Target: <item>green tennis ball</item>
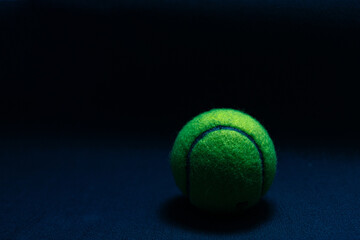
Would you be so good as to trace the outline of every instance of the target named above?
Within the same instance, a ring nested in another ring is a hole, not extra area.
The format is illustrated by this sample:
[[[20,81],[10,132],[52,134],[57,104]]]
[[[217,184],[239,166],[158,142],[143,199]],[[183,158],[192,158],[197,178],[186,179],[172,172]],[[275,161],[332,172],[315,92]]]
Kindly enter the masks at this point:
[[[259,122],[247,114],[233,109],[214,109],[197,116],[186,124],[178,134],[171,152],[170,163],[172,171],[176,184],[192,204],[203,210],[215,213],[239,213],[256,204],[259,200],[269,189],[275,176],[277,160],[273,143],[267,132]]]

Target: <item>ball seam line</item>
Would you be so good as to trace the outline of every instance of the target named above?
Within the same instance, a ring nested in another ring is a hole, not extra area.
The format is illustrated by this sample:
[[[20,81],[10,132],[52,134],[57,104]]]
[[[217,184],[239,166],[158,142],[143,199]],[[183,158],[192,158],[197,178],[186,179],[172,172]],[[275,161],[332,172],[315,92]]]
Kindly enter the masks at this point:
[[[194,141],[191,145],[190,149],[187,155],[185,168],[186,170],[186,192],[189,199],[190,199],[190,168],[191,170],[190,163],[190,156],[193,150],[193,149],[200,140],[210,133],[215,131],[222,130],[228,130],[235,131],[239,133],[247,138],[253,143],[257,150],[259,154],[261,162],[262,173],[261,194],[260,198],[263,194],[265,174],[264,165],[264,161],[263,154],[256,142],[251,136],[242,130],[235,128],[230,126],[218,125],[201,133]]]

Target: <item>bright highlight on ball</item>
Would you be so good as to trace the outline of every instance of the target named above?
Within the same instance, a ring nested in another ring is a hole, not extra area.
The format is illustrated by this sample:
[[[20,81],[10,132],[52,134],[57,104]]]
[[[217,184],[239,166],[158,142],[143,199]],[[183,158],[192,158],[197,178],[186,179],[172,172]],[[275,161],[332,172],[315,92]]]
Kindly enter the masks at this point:
[[[214,109],[197,116],[186,124],[179,133],[172,149],[170,162],[172,171],[176,184],[189,199],[192,204],[203,210],[216,213],[237,213],[241,212],[257,203],[270,187],[275,176],[277,160],[273,143],[264,127],[256,120],[247,114],[233,109]]]

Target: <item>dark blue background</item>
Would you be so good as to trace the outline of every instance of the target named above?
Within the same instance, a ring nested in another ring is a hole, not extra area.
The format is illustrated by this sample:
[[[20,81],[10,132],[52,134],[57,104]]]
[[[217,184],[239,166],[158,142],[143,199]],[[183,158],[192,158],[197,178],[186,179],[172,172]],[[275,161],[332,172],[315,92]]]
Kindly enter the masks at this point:
[[[327,135],[352,136],[349,132],[360,132],[359,117],[356,110],[358,99],[357,82],[360,77],[358,68],[360,60],[359,5],[356,1],[216,1],[70,1],[25,1],[0,1],[0,16],[0,71],[1,85],[0,89],[1,125],[5,128],[48,129],[61,131],[65,129],[95,129],[124,132],[130,126],[141,130],[174,134],[188,119],[203,111],[216,107],[230,107],[243,110],[260,119],[274,134],[294,137],[314,135],[320,137]]]
[[[360,118],[358,112],[359,97],[357,83],[360,78],[360,5],[356,0],[330,1],[199,1],[56,1],[25,0],[21,1],[0,1],[0,239],[209,239],[213,238],[246,239],[359,239],[359,150]],[[279,161],[275,182],[264,199],[245,215],[237,218],[215,217],[198,212],[182,197],[171,176],[168,156],[177,133],[189,119],[202,112],[216,107],[228,107],[246,111],[265,125],[274,141]]]

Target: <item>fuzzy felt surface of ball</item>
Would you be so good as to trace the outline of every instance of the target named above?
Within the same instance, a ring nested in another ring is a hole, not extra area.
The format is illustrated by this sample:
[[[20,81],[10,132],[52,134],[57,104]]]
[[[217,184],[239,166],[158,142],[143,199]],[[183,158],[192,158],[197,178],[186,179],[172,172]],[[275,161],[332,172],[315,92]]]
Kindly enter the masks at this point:
[[[208,212],[217,213],[240,213],[257,203],[270,187],[275,176],[277,161],[274,145],[266,129],[256,120],[246,113],[232,109],[213,109],[197,116],[188,122],[181,130],[175,140],[170,156],[170,163],[175,182],[184,195],[188,197],[191,203],[197,207]]]

